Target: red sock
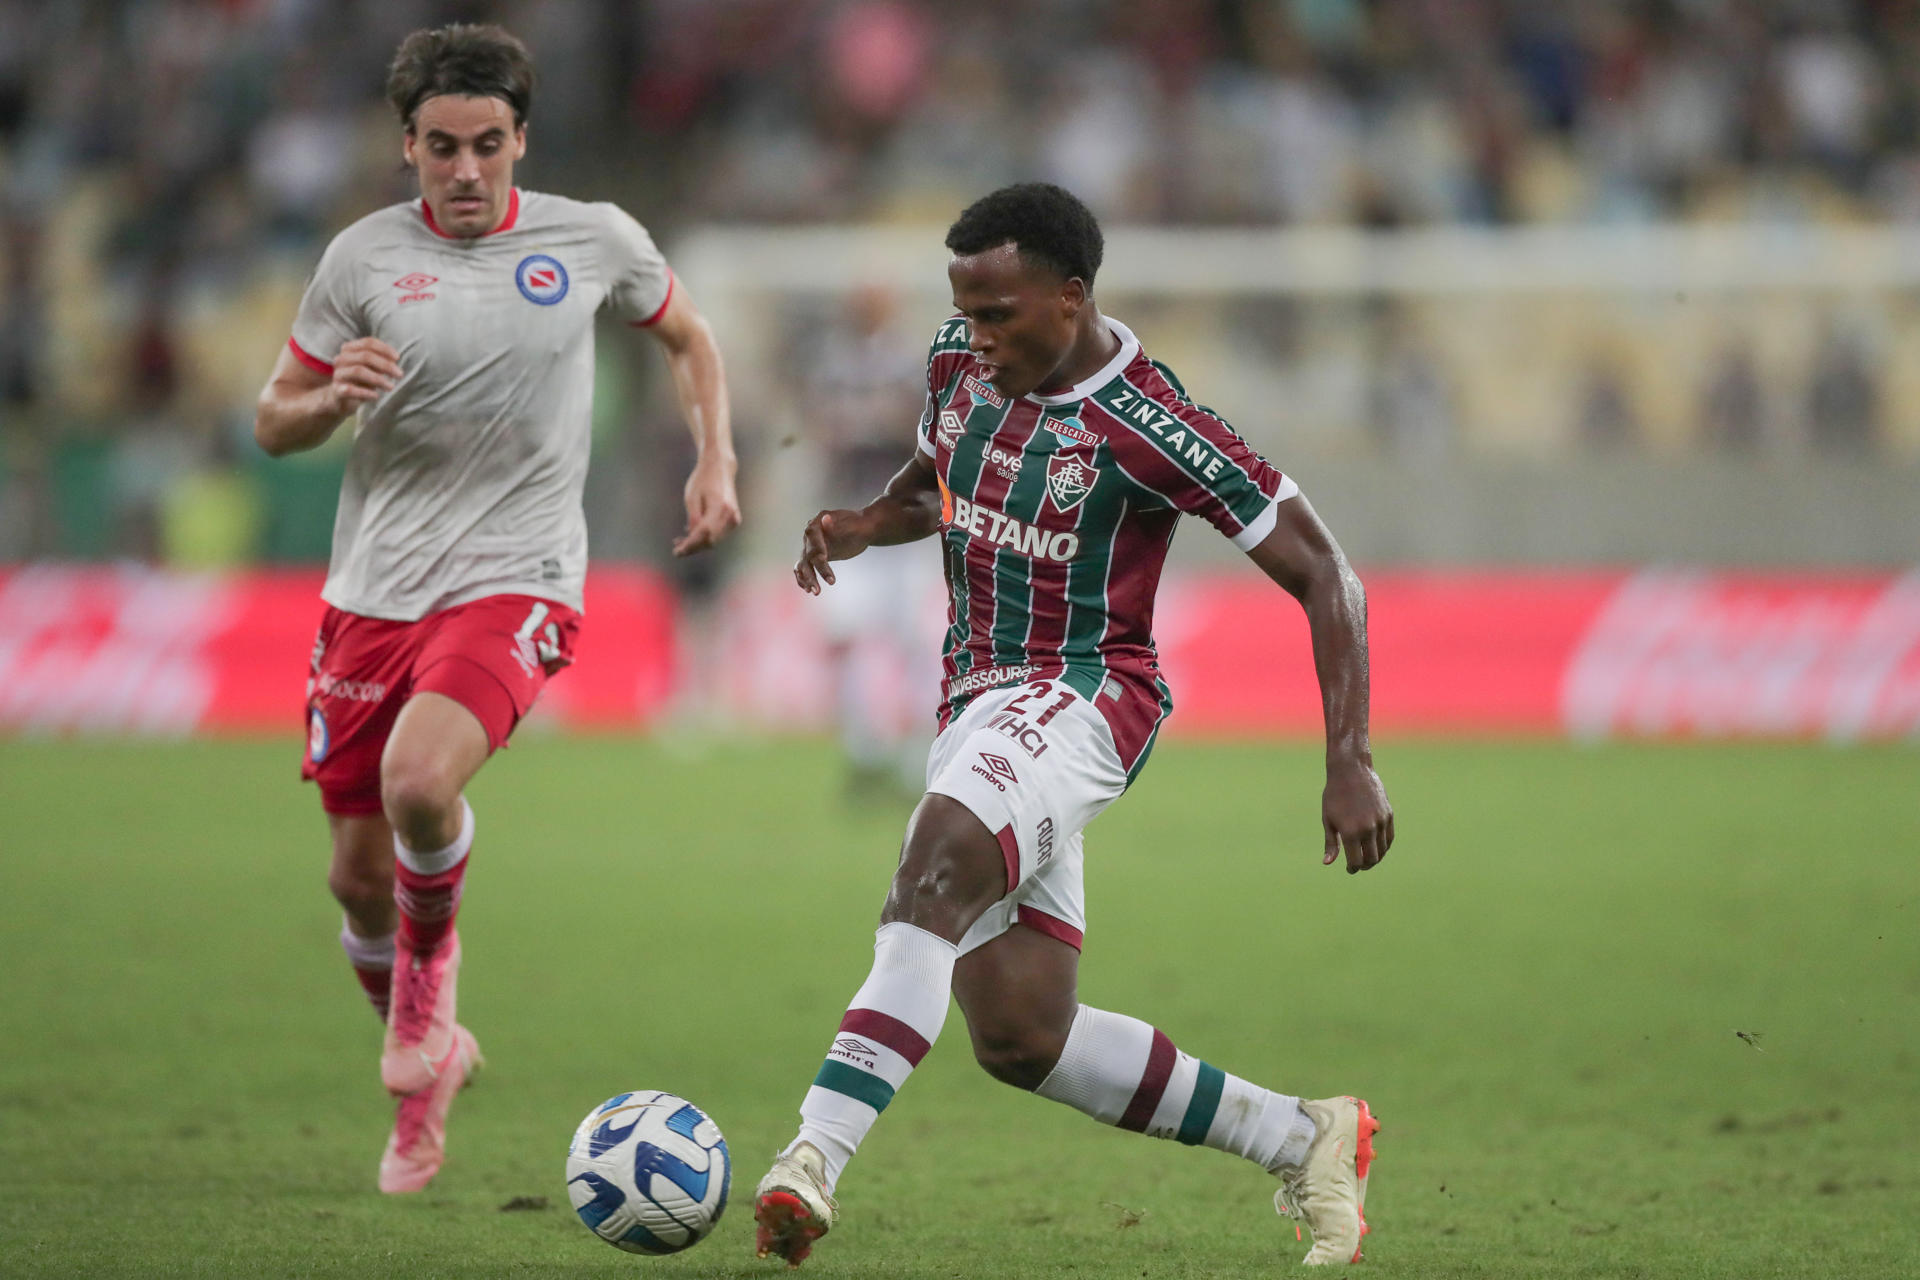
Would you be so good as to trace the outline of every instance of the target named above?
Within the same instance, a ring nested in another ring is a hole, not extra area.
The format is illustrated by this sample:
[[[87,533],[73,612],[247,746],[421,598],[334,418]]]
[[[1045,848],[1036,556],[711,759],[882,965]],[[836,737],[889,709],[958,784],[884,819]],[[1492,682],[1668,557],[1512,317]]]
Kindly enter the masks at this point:
[[[415,953],[432,950],[453,927],[469,859],[463,855],[450,869],[435,875],[424,875],[414,871],[403,862],[397,862],[395,873],[395,898],[400,914],[400,934],[409,950]]]
[[[474,833],[474,816],[463,798],[461,828],[454,842],[442,850],[421,852],[408,849],[396,834],[395,899],[400,915],[400,938],[413,953],[434,949],[454,925]]]
[[[356,934],[344,921],[340,940],[358,981],[377,1014],[385,1022],[389,1010],[391,977],[394,955],[394,934],[368,938]]]

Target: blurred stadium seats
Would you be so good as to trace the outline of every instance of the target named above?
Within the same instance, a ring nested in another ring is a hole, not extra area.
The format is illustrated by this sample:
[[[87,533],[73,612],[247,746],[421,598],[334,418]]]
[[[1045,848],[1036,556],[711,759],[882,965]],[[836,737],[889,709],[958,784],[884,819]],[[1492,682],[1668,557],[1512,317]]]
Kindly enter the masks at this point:
[[[831,443],[781,386],[809,375],[859,289],[887,289],[906,349],[946,313],[940,232],[967,199],[1010,179],[1054,179],[1087,197],[1111,232],[1100,294],[1191,386],[1301,481],[1357,559],[1371,565],[1907,567],[1920,544],[1920,5],[1822,0],[1660,0],[1592,7],[1527,0],[994,0],[957,8],[904,0],[344,0],[0,0],[0,562],[113,559],[190,570],[323,560],[345,443],[270,465],[249,440],[252,404],[320,248],[346,222],[413,191],[381,93],[386,58],[407,29],[452,20],[500,20],[528,40],[543,71],[521,183],[622,202],[653,228],[719,329],[735,397],[749,525],[726,555],[680,566],[666,559],[686,445],[652,353],[611,333],[603,344],[587,514],[598,559],[654,563],[698,606],[779,572],[800,516],[821,500]],[[1234,558],[1217,539],[1188,534],[1175,549],[1185,569]]]
[[[1475,261],[1501,261],[1500,227],[1744,226],[1755,265],[1777,232],[1782,253],[1819,255],[1828,228],[1902,225],[1920,212],[1920,14],[1907,4],[1681,2],[1617,6],[1345,0],[996,3],[959,10],[899,0],[323,4],[310,0],[179,0],[61,5],[0,0],[0,403],[0,558],[125,556],[191,566],[324,555],[338,453],[267,468],[244,438],[251,403],[310,265],[333,229],[409,191],[380,89],[385,59],[406,29],[447,19],[499,19],[528,38],[544,70],[525,182],[624,201],[677,249],[700,227],[773,224],[910,225],[929,247],[894,284],[917,292],[914,325],[939,311],[938,230],[966,199],[1003,180],[1042,176],[1075,187],[1113,227],[1485,228]],[[1246,264],[1266,293],[1168,289],[1124,313],[1222,409],[1339,504],[1440,466],[1461,494],[1487,488],[1486,467],[1527,466],[1547,492],[1581,493],[1590,474],[1627,493],[1635,476],[1675,465],[1706,487],[1723,463],[1740,498],[1809,466],[1823,495],[1920,456],[1920,396],[1909,270],[1720,289],[1542,293],[1522,301],[1410,285],[1351,244],[1346,288],[1288,288],[1322,266],[1316,254]],[[1685,521],[1654,522],[1669,557],[1898,561],[1914,543],[1730,536],[1718,511],[1691,537]],[[674,487],[603,473],[590,496],[597,548],[612,556],[658,559]],[[1437,533],[1439,558],[1632,559],[1644,553],[1595,516],[1502,538]],[[652,397],[653,363],[610,343],[603,360],[635,375],[603,384],[602,445],[615,464],[677,446]],[[795,428],[755,410],[804,333],[757,343],[726,331],[753,466]],[[1367,557],[1428,559],[1417,534],[1373,537],[1375,516],[1355,498],[1349,535]],[[1183,268],[1181,258],[1116,239],[1110,281]]]

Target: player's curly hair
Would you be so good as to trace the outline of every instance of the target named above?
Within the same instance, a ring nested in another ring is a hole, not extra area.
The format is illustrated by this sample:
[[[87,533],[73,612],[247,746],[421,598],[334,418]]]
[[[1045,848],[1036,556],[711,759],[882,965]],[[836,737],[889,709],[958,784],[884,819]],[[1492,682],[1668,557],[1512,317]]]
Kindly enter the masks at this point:
[[[1012,242],[1025,260],[1056,272],[1064,279],[1080,278],[1090,288],[1102,260],[1104,240],[1096,218],[1082,201],[1061,187],[1046,183],[1023,183],[1003,187],[979,199],[965,209],[947,232],[945,246],[955,254],[971,255]]]
[[[519,39],[498,25],[456,23],[437,28],[416,30],[403,39],[390,65],[386,93],[406,129],[413,130],[416,110],[425,99],[446,94],[501,98],[511,106],[516,127],[526,124],[536,77],[529,51]]]

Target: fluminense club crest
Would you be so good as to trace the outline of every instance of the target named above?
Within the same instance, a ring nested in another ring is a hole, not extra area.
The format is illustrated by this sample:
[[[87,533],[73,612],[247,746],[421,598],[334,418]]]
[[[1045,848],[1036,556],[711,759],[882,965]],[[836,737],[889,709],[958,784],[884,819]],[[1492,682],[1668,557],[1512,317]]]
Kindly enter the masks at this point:
[[[1080,504],[1091,491],[1098,477],[1098,470],[1070,455],[1058,454],[1049,459],[1047,471],[1048,492],[1057,510],[1065,513]]]

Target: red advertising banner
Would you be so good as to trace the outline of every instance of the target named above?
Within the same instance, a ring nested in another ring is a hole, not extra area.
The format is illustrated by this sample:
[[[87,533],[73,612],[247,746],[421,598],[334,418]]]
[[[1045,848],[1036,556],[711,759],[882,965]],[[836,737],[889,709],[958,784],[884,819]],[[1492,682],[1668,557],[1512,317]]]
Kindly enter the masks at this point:
[[[1920,738],[1920,574],[1744,574],[1660,569],[1637,572],[1369,572],[1374,722],[1377,732],[1565,734],[1580,737]],[[137,569],[39,565],[0,570],[0,732],[100,731],[175,734],[209,731],[301,731],[303,687],[320,606],[318,572],[294,571],[203,577]],[[644,727],[679,696],[728,716],[741,728],[822,728],[831,718],[830,644],[846,642],[850,624],[777,573],[748,576],[725,593],[713,632],[683,669],[678,650],[679,611],[668,584],[647,569],[608,566],[591,573],[577,665],[549,684],[537,716],[563,726]],[[1176,706],[1170,733],[1314,735],[1321,718],[1305,619],[1294,600],[1255,575],[1230,573],[1170,580],[1163,588],[1155,626]],[[935,675],[930,659],[944,617],[933,582],[909,610],[914,635],[887,680],[913,716],[929,720]]]
[[[140,568],[32,565],[0,572],[0,732],[100,731],[175,734],[203,731],[303,731],[305,681],[322,605],[318,594],[325,575],[317,571],[279,571],[220,576],[170,574]],[[626,726],[646,724],[663,706],[675,688],[677,610],[671,588],[656,573],[615,566],[590,572],[586,592],[588,612],[573,668],[549,684],[537,714],[567,725]]]

